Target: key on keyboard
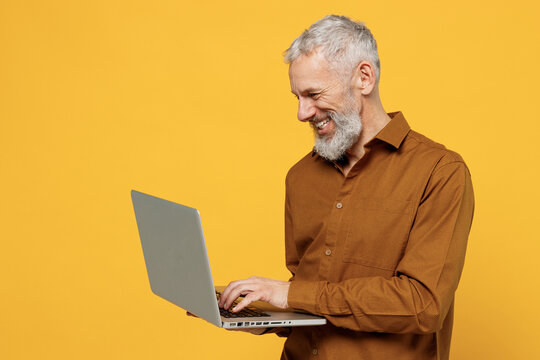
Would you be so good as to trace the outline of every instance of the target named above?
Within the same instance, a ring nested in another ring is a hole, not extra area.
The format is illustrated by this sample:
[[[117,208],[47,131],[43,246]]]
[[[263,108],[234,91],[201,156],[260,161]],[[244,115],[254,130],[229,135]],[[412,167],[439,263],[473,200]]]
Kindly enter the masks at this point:
[[[231,311],[220,308],[220,315],[226,318],[249,317],[269,317],[270,315],[256,308],[248,306],[240,311],[235,313]],[[219,300],[221,294],[216,291],[217,300]],[[238,300],[235,300],[231,308],[238,304]]]

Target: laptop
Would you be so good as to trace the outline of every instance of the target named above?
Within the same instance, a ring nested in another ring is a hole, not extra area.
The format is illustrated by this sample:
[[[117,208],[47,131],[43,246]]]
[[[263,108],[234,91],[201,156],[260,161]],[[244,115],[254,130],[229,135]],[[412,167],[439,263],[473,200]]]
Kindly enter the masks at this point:
[[[131,194],[151,290],[157,295],[201,318],[217,326],[230,329],[305,326],[326,324],[326,318],[308,314],[283,310],[263,302],[255,302],[236,314],[219,308],[217,302],[220,293],[225,287],[214,287],[199,210],[133,190]]]

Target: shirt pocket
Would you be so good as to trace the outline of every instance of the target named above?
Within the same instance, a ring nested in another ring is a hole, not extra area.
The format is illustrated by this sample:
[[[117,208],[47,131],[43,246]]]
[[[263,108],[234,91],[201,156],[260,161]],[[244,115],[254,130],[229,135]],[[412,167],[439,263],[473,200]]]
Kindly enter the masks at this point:
[[[394,271],[403,254],[407,241],[411,225],[413,210],[413,205],[411,201],[379,198],[361,198],[356,200],[349,221],[348,231],[346,236],[343,261],[385,270]]]

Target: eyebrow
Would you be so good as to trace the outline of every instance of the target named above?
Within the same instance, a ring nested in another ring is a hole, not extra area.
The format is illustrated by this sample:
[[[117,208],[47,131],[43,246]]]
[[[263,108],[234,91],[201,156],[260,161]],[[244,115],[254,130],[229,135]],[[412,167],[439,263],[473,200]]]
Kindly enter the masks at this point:
[[[302,91],[301,94],[314,93],[319,93],[323,91],[324,90],[320,89],[311,87]],[[296,94],[295,94],[291,89],[291,93],[296,96],[298,95]]]

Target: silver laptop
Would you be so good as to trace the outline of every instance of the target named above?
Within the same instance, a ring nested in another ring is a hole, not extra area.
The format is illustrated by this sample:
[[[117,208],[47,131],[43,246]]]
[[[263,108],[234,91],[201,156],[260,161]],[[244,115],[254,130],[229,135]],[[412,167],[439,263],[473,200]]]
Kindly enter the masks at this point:
[[[240,328],[247,328],[320,325],[326,324],[326,319],[318,316],[282,310],[263,302],[252,303],[245,312],[233,313],[219,308],[217,302],[218,292],[225,287],[214,287],[200,216],[198,210],[136,191],[132,189],[131,194],[151,289],[157,295],[173,303],[195,315],[219,327],[235,329]]]

